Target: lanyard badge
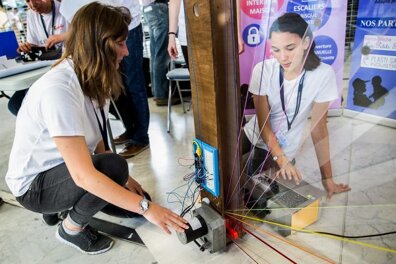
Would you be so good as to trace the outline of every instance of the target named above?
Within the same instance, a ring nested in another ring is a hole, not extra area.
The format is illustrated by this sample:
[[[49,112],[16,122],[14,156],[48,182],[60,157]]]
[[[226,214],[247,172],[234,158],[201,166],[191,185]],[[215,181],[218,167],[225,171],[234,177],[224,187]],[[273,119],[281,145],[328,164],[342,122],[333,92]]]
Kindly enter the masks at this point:
[[[91,99],[91,104],[93,108],[93,112],[94,112],[99,129],[101,133],[104,144],[105,149],[106,151],[110,150],[107,134],[106,119],[105,114],[103,108],[100,108],[100,112],[102,119],[102,125],[97,114],[93,103]]]
[[[282,109],[285,115],[288,127],[288,130],[290,130],[293,123],[299,111],[301,102],[302,92],[305,76],[306,71],[304,69],[304,73],[300,79],[298,87],[297,99],[295,111],[294,115],[292,120],[290,122],[287,115],[285,107],[284,90],[284,85],[283,70],[280,65],[279,73],[280,93],[280,94]]]
[[[286,133],[288,132],[284,131],[278,130],[280,131],[277,131],[275,135],[277,139],[279,145],[282,149],[288,146],[289,144],[288,139],[287,141]]]

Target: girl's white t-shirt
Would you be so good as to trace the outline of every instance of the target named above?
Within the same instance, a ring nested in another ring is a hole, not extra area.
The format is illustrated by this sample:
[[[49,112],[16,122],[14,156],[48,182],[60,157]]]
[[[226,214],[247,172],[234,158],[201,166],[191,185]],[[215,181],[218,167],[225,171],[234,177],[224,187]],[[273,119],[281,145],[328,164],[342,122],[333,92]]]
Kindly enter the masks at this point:
[[[330,102],[337,99],[339,96],[337,88],[335,74],[331,66],[321,63],[314,71],[306,71],[304,79],[300,107],[299,111],[289,131],[286,117],[282,108],[280,94],[280,82],[279,77],[280,65],[276,59],[269,59],[259,63],[253,69],[251,82],[248,91],[255,95],[267,96],[270,107],[270,121],[271,127],[275,135],[277,135],[283,144],[282,148],[286,156],[290,159],[294,158],[300,145],[304,127],[310,115],[314,103]],[[298,88],[303,72],[295,80],[284,80],[284,97],[286,113],[290,122],[293,119],[296,108]],[[256,115],[244,126],[244,131],[251,143],[257,147],[268,150],[270,148],[265,144],[260,135],[261,129],[258,124]]]

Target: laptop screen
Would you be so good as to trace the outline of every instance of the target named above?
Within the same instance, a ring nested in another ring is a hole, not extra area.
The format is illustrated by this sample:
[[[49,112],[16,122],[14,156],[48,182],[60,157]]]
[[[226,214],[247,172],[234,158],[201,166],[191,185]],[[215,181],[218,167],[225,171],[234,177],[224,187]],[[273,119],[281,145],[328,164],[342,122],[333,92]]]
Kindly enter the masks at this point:
[[[0,56],[7,56],[7,59],[13,59],[17,57],[19,55],[17,51],[18,47],[18,42],[15,35],[14,31],[7,31],[5,32],[0,32]]]

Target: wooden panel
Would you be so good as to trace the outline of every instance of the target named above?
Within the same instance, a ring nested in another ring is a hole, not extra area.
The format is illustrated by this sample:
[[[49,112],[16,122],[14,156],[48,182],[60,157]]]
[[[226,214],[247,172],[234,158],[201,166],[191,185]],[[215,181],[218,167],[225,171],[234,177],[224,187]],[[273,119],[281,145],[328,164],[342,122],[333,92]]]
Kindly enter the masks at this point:
[[[240,173],[240,160],[239,147],[237,147],[237,137],[240,120],[240,97],[238,67],[238,62],[236,32],[236,25],[234,19],[234,3],[230,1],[196,0],[186,0],[185,4],[189,49],[190,75],[192,90],[195,130],[197,138],[217,148],[219,152],[219,171],[221,180],[221,195],[217,199],[205,191],[200,194],[210,199],[212,204],[220,213],[224,213],[225,207],[240,208],[240,201],[238,193],[233,195],[231,203],[226,205],[228,190],[233,190],[238,181]]]
[[[200,1],[187,1],[186,6],[186,10],[188,18],[189,30],[189,45],[191,53],[189,55],[191,75],[190,75],[192,90],[194,114],[194,118],[196,137],[217,148],[218,144],[216,97],[214,69],[213,44],[213,37],[211,27],[212,21],[210,11],[210,0],[202,0]],[[194,4],[198,10],[199,16],[194,15]]]

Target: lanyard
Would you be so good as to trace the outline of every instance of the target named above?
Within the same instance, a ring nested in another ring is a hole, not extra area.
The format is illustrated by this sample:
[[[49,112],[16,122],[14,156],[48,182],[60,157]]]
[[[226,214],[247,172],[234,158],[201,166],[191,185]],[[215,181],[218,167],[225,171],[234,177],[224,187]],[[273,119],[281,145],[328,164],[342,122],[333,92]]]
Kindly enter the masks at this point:
[[[100,108],[100,111],[102,119],[102,124],[100,122],[97,114],[94,107],[92,100],[91,101],[91,102],[96,119],[99,127],[99,129],[101,133],[104,144],[105,150],[110,150],[109,144],[108,142],[107,133],[106,120],[103,108]],[[103,124],[103,126],[101,125]]]
[[[280,94],[282,109],[286,117],[287,122],[288,126],[288,130],[290,130],[293,123],[299,111],[301,102],[302,92],[305,75],[306,71],[304,69],[304,72],[301,78],[300,79],[298,89],[296,106],[294,115],[292,120],[290,122],[285,109],[284,90],[284,83],[283,85],[284,80],[283,75],[283,71],[281,67],[280,66],[279,74],[280,90]]]
[[[51,28],[52,30],[51,35],[55,34],[54,33],[55,14],[55,8],[54,1],[51,1],[52,15],[52,24]],[[40,14],[40,17],[42,25],[44,29],[45,33],[47,37],[48,39],[49,37],[49,35],[47,31],[45,23],[43,17],[44,16]]]

